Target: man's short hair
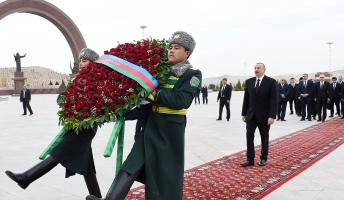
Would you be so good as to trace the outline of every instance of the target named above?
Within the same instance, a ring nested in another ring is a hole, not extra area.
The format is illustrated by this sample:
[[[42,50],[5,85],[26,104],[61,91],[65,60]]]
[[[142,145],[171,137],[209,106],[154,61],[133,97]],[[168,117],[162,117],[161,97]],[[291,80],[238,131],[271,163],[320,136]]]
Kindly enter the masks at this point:
[[[337,80],[337,77],[332,77],[332,80]]]
[[[261,62],[257,62],[259,63],[256,63],[256,65],[260,64],[264,66],[265,69],[265,64]]]
[[[306,73],[304,73],[303,76],[308,76],[308,74]]]
[[[289,79],[291,80],[295,80],[295,78],[293,77],[291,78]]]
[[[227,78],[226,78],[221,79],[227,81]]]

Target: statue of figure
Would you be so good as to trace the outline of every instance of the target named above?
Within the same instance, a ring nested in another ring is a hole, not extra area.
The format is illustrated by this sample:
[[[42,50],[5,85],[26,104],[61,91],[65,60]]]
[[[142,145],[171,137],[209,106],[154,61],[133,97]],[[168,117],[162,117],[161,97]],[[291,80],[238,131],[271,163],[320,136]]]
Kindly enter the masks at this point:
[[[14,56],[16,63],[16,70],[17,72],[21,72],[21,60],[20,59],[25,57],[26,55],[26,54],[22,56],[20,56],[18,52],[14,55]]]

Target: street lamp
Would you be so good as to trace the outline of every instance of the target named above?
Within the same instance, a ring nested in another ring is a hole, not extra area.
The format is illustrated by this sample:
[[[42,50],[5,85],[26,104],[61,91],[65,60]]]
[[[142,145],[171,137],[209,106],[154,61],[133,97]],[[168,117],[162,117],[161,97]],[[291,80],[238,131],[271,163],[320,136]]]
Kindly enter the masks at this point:
[[[332,57],[332,54],[331,56],[332,52],[332,48],[333,42],[327,42],[327,43],[329,47],[329,70],[331,73],[332,61],[331,63],[332,59],[331,61]]]
[[[144,30],[148,27],[144,25],[140,26],[141,30],[142,28],[142,32],[143,40],[145,36],[144,35]]]

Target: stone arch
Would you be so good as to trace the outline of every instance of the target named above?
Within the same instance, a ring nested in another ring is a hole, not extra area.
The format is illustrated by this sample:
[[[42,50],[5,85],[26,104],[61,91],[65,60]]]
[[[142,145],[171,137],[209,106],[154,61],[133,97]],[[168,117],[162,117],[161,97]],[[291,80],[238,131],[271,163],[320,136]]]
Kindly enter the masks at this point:
[[[86,43],[80,31],[76,25],[71,18],[67,16],[64,12],[57,7],[50,3],[46,1],[42,0],[6,0],[0,4],[0,20],[5,17],[14,13],[28,13],[36,15],[46,19],[55,25],[62,33],[66,39],[71,49],[75,63],[78,63],[78,54],[82,48],[86,47]]]

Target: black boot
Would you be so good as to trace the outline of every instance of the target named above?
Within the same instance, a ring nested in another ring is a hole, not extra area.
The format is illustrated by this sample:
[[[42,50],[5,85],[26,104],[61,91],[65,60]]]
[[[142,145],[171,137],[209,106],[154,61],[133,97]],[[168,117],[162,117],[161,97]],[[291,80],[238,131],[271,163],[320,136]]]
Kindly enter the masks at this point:
[[[84,175],[85,182],[86,184],[90,195],[93,195],[99,198],[102,198],[101,193],[97,179],[95,174],[91,173],[93,174]]]
[[[49,157],[47,158],[36,165],[30,169],[24,172],[25,173],[16,174],[10,171],[5,171],[6,175],[14,181],[17,182],[20,187],[24,189],[29,186],[29,184],[36,180],[48,172],[58,164],[59,163],[52,158],[53,157]]]
[[[124,200],[130,189],[135,180],[139,173],[136,173],[131,175],[124,171],[120,170],[118,174],[110,187],[108,192],[104,200]],[[90,195],[86,197],[86,200],[101,200],[101,199],[94,196],[94,195]]]

